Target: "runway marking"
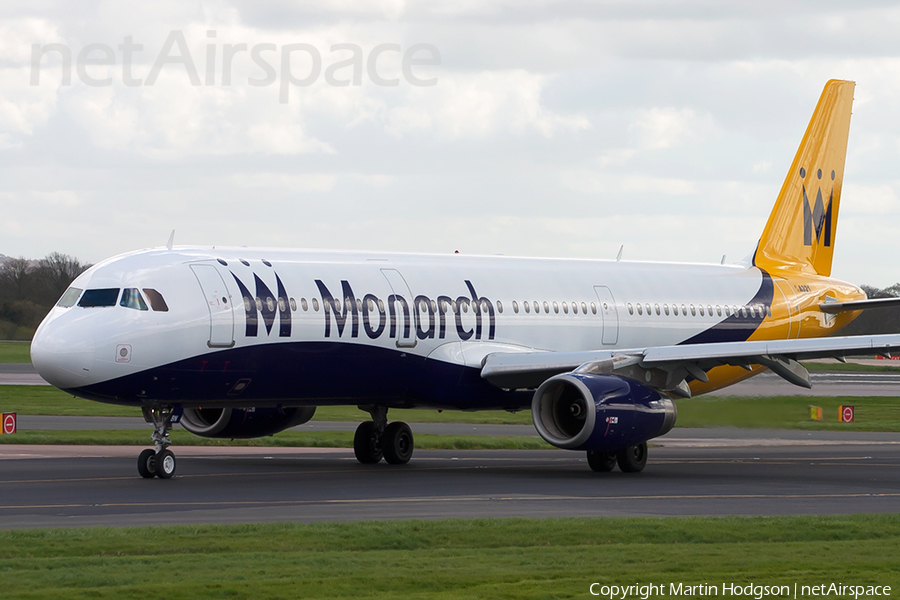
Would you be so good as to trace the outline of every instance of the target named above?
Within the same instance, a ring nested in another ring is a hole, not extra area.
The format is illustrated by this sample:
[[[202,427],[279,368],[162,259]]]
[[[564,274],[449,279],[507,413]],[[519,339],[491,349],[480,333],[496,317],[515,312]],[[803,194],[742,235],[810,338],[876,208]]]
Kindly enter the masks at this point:
[[[482,502],[557,501],[686,500],[715,499],[786,499],[887,498],[900,497],[900,492],[890,493],[802,494],[700,494],[676,495],[587,496],[456,496],[401,498],[306,500],[258,501],[135,502],[131,503],[85,503],[34,505],[0,505],[0,510],[41,509],[86,508],[193,507],[291,506],[314,505],[363,504],[377,504],[386,503],[393,504],[435,502]]]

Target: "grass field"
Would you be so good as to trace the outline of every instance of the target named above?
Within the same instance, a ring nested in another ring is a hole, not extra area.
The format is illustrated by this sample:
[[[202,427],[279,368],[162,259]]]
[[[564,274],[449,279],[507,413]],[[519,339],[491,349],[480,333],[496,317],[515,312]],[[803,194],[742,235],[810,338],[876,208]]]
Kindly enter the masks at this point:
[[[30,342],[8,341],[0,341],[0,363],[30,363]]]
[[[821,517],[613,519],[493,519],[257,525],[71,529],[0,532],[0,578],[3,598],[63,599],[226,598],[230,599],[307,598],[332,599],[355,598],[471,599],[476,598],[561,598],[590,597],[589,586],[595,582],[605,585],[662,584],[678,583],[693,584],[752,583],[766,585],[816,585],[833,582],[856,585],[890,585],[894,594],[900,585],[895,559],[900,554],[899,515],[857,515]]]
[[[169,436],[176,446],[238,446],[261,447],[308,447],[353,448],[353,432],[325,431],[303,431],[289,430],[275,435],[249,439],[214,439],[198,437],[182,429],[174,429]],[[152,428],[149,424],[147,430],[28,431],[20,429],[15,435],[0,436],[0,444],[54,444],[77,445],[125,445],[150,446],[150,434]],[[554,449],[536,435],[530,437],[465,435],[414,434],[415,447],[422,450],[431,449]]]
[[[790,429],[815,429],[861,431],[900,431],[900,398],[884,397],[805,397],[799,396],[753,397],[702,396],[694,398],[677,400],[678,414],[677,425],[681,427],[701,427],[724,426]],[[54,388],[43,386],[0,386],[0,412],[14,412],[25,415],[122,416],[140,416],[140,411],[135,408],[104,404],[72,397]],[[464,412],[456,411],[390,410],[390,419],[411,422],[449,422],[483,424],[531,424],[531,413],[527,410],[514,414],[502,411]],[[325,421],[362,421],[368,415],[354,407],[319,407],[314,420]],[[853,405],[856,409],[855,423],[838,423],[838,409],[839,405]],[[816,422],[809,420],[809,404],[823,407],[824,422]]]

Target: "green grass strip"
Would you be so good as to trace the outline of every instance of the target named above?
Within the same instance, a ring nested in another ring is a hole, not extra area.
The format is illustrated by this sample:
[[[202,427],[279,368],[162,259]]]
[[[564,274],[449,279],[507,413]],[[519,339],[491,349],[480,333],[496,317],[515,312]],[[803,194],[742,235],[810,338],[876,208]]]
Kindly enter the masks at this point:
[[[30,363],[30,342],[10,341],[0,341],[0,363]]]
[[[66,529],[0,532],[0,575],[4,598],[55,598],[165,599],[214,598],[255,599],[284,598],[410,598],[421,599],[492,598],[588,598],[590,583],[625,585],[656,583],[667,587],[671,583],[720,585],[724,582],[781,585],[830,583],[891,585],[893,596],[900,585],[895,558],[900,554],[899,515],[856,515],[821,517],[611,519],[493,519],[296,524],[222,525],[169,527]]]
[[[74,397],[50,386],[13,386],[0,386],[0,412],[13,412],[24,415],[95,416],[125,416],[140,417],[142,412],[137,408],[101,403]],[[389,412],[391,420],[401,420],[409,422],[445,422],[483,424],[531,424],[531,415],[529,410],[512,413],[504,411],[481,411],[477,412],[393,409]],[[342,406],[330,407],[326,406],[317,408],[315,420],[322,421],[363,421],[369,418],[368,414],[353,406]]]
[[[692,427],[733,426],[737,427],[810,430],[871,431],[893,432],[900,431],[900,397],[853,397],[849,396],[819,397],[790,396],[756,397],[701,396],[676,401],[678,410],[677,427]],[[840,405],[855,405],[855,419],[853,423],[842,423],[838,421]],[[823,422],[813,421],[809,418],[809,405],[821,406],[823,410]]]
[[[199,437],[179,428],[171,432],[172,443],[178,446],[226,446],[249,447],[308,447],[353,448],[353,432],[327,431],[287,431],[271,436],[249,439],[212,439]],[[20,430],[15,434],[0,436],[0,444],[102,445],[124,445],[149,446],[151,429],[149,425],[147,430],[28,431]],[[414,434],[416,449],[554,449],[538,437],[486,436],[477,435],[469,436],[422,434]]]
[[[758,397],[700,396],[694,398],[677,400],[678,412],[677,426],[684,427],[736,426],[740,427],[812,430],[877,431],[900,431],[900,397],[815,397],[793,396]],[[70,396],[54,388],[43,386],[0,386],[0,412],[14,412],[25,415],[119,416],[141,416],[138,409],[94,402]],[[411,422],[449,422],[479,424],[531,424],[531,414],[528,410],[513,414],[503,411],[466,412],[461,411],[405,410],[391,409],[390,419]],[[318,407],[314,421],[361,421],[367,419],[367,414],[351,406],[338,407]],[[839,423],[838,407],[842,405],[852,405],[856,407],[855,423]],[[821,423],[809,420],[809,405],[823,406],[824,419]]]

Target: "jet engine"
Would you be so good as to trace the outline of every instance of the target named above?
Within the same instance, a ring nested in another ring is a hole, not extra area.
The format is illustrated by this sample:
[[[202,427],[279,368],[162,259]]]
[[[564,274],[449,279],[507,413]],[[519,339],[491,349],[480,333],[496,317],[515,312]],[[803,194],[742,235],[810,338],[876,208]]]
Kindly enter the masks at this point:
[[[271,435],[292,427],[306,423],[313,417],[316,407],[288,407],[286,408],[185,408],[181,420],[182,426],[192,433],[203,437],[216,438],[253,438]]]
[[[552,445],[565,449],[611,452],[634,446],[671,431],[676,419],[676,408],[673,401],[659,392],[632,379],[606,374],[588,374],[571,372],[550,377],[536,390],[532,403],[533,422],[540,436]]]

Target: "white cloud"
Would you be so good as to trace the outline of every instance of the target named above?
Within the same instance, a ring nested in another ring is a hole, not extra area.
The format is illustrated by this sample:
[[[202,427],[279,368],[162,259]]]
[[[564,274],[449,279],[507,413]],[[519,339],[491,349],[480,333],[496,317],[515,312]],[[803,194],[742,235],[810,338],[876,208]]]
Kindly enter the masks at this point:
[[[491,71],[476,73],[449,73],[440,77],[439,86],[432,88],[409,88],[409,104],[389,110],[386,132],[399,136],[410,133],[434,134],[443,139],[480,138],[503,132],[521,133],[536,131],[547,138],[559,130],[574,130],[589,129],[590,123],[585,117],[560,115],[546,109],[541,103],[541,93],[548,82],[547,77],[529,73],[523,70],[508,71]]]
[[[710,116],[698,116],[694,110],[689,108],[678,109],[672,108],[653,108],[641,112],[630,127],[637,134],[639,147],[650,149],[666,149],[684,145],[700,139],[713,129],[713,124]]]

